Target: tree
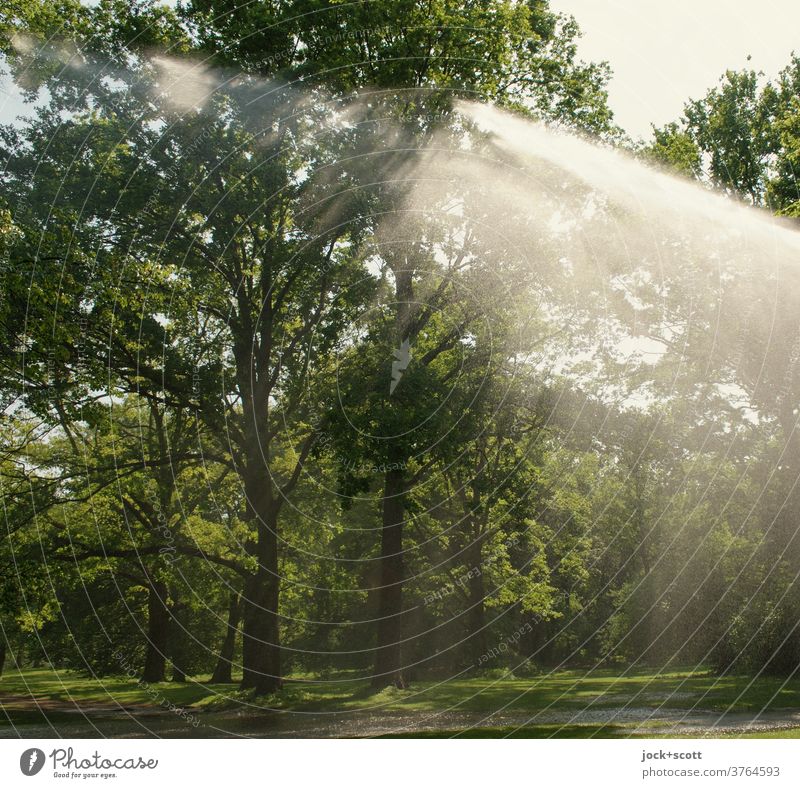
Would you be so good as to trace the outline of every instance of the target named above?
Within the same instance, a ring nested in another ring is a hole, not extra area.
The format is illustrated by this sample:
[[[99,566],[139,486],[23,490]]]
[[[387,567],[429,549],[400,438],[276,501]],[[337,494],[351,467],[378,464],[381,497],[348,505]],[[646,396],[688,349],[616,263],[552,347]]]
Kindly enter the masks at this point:
[[[706,181],[713,186],[737,195],[754,205],[767,207],[774,212],[793,217],[797,200],[796,127],[799,108],[797,101],[800,67],[795,55],[774,82],[764,80],[762,75],[752,70],[726,71],[718,86],[708,91],[703,98],[687,101],[681,120],[653,129],[653,140],[644,149],[647,156],[668,165],[682,174]]]
[[[32,90],[45,83],[54,98],[27,134],[32,153],[14,161],[15,187],[21,195],[46,186],[33,205],[60,206],[55,227],[26,216],[27,242],[37,247],[35,274],[52,284],[58,265],[40,267],[43,245],[52,245],[54,263],[63,262],[62,238],[71,238],[70,253],[82,256],[82,266],[70,266],[70,304],[89,303],[95,358],[101,358],[101,338],[111,336],[113,373],[124,380],[141,379],[167,393],[170,402],[197,408],[211,432],[227,425],[232,461],[241,479],[254,535],[249,548],[256,565],[243,594],[244,685],[266,693],[280,686],[278,518],[301,473],[316,436],[298,431],[308,406],[301,393],[315,369],[305,360],[325,354],[371,288],[357,251],[366,225],[360,206],[349,197],[350,175],[339,163],[364,139],[331,121],[321,93],[296,112],[299,95],[289,85],[264,93],[256,81],[199,71],[199,104],[216,88],[202,112],[172,96],[170,85],[190,78],[195,65],[142,58],[141,50],[155,41],[186,53],[196,40],[201,51],[214,50],[218,59],[273,73],[276,67],[289,69],[352,102],[365,82],[406,90],[432,89],[498,98],[557,120],[604,132],[610,125],[604,94],[605,69],[575,61],[575,24],[549,12],[542,3],[452,9],[442,2],[434,15],[415,2],[404,8],[382,3],[347,18],[347,41],[359,39],[359,26],[419,19],[419,30],[381,31],[367,43],[374,68],[347,73],[351,51],[326,46],[324,28],[335,23],[334,14],[312,20],[303,2],[280,10],[268,6],[253,12],[269,21],[269,47],[293,43],[264,59],[253,39],[229,40],[230,24],[241,24],[221,4],[189,5],[177,16],[147,3],[124,9],[119,4],[102,3],[95,9],[69,6],[67,27],[86,38],[82,66],[64,69],[57,65],[60,50],[53,45],[54,58],[35,58],[35,47],[6,47],[18,79]],[[63,21],[44,3],[41,13],[25,13],[13,21],[18,33],[48,38]],[[53,332],[39,343],[75,357],[77,309],[72,320],[51,321]],[[146,315],[147,340],[162,345],[161,365],[140,365],[141,336],[135,316]],[[283,438],[293,441],[296,463],[281,477],[271,468],[271,456]],[[396,47],[420,46],[432,35],[433,41],[410,69],[394,67]],[[129,261],[147,294],[156,291],[154,302],[119,287]],[[492,67],[474,71],[474,39],[468,31],[477,25],[487,32],[479,55]],[[76,145],[85,152],[78,166],[64,168],[65,151]],[[345,68],[333,80],[314,76],[335,73],[325,60],[334,51]],[[53,315],[51,290],[42,289],[41,312]],[[412,123],[422,115],[407,103],[398,112]],[[204,380],[198,396],[192,397],[190,382],[196,371]],[[18,151],[23,140],[10,131],[7,152]],[[434,94],[427,111],[448,106]],[[168,307],[166,327],[154,308]],[[44,139],[59,139],[59,146],[43,149]],[[96,79],[110,70],[114,80]],[[400,493],[400,481],[386,480]]]

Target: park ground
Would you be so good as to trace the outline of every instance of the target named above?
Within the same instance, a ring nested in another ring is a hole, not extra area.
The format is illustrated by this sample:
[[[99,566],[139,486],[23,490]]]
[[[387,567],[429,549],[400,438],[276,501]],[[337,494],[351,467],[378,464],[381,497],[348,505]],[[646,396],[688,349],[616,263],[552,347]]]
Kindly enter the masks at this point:
[[[50,738],[69,737],[374,737],[378,736],[559,738],[680,737],[765,737],[800,738],[800,679],[715,675],[706,671],[559,671],[518,679],[501,673],[480,677],[414,682],[410,690],[371,691],[364,680],[344,673],[329,681],[312,675],[291,677],[280,694],[258,699],[238,691],[235,684],[210,684],[204,676],[185,683],[139,684],[135,679],[113,678],[94,679],[71,672],[41,668],[21,671],[7,670],[0,680],[0,737]]]

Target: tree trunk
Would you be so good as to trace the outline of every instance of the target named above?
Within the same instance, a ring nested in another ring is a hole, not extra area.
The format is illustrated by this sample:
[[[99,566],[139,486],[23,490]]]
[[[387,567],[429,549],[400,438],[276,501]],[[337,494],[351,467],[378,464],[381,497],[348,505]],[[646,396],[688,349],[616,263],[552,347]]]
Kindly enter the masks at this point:
[[[405,689],[407,685],[403,672],[401,640],[403,631],[402,620],[402,590],[404,577],[403,554],[404,497],[405,487],[402,470],[394,469],[385,473],[381,539],[381,585],[379,591],[379,604],[375,663],[372,686],[379,689],[391,685]]]
[[[232,662],[234,657],[236,641],[241,609],[240,596],[237,592],[231,592],[227,626],[225,636],[215,668],[211,678],[211,683],[232,683]]]
[[[278,617],[276,613],[279,601],[279,579],[277,575],[277,568],[269,570],[261,565],[257,572],[249,577],[245,585],[245,599],[243,617],[243,678],[241,684],[241,689],[254,689],[256,694],[268,694],[282,688]]]
[[[488,512],[483,504],[479,480],[485,468],[481,460],[475,469],[471,484],[471,495],[469,503],[465,502],[465,514],[468,524],[467,537],[469,541],[465,550],[468,605],[467,625],[468,629],[468,644],[474,666],[482,664],[488,653],[488,644],[485,615],[485,594],[483,553],[486,529],[488,528]]]
[[[148,593],[148,621],[146,654],[142,680],[150,683],[161,682],[165,680],[165,672],[171,614],[168,607],[167,596],[167,586],[163,581],[150,579]]]
[[[4,668],[6,658],[7,650],[7,644],[4,635],[0,641],[0,676],[2,676]]]
[[[481,540],[475,540],[467,552],[469,559],[467,571],[468,579],[468,598],[469,610],[467,619],[468,623],[470,649],[474,664],[478,664],[488,652],[487,636],[485,614],[485,588],[483,576],[482,555],[482,544]]]
[[[798,539],[798,514],[800,510],[800,484],[796,484],[800,471],[800,427],[797,415],[794,411],[794,401],[785,396],[779,407],[779,418],[785,438],[784,458],[782,464],[781,480],[785,486],[785,498],[771,529],[771,539],[777,542],[778,549],[790,563],[795,564],[800,557],[800,539]]]
[[[173,663],[173,665],[171,681],[177,683],[185,683],[187,679],[186,675],[183,669],[177,664]]]
[[[278,561],[277,510],[270,499],[269,480],[250,477],[247,487],[248,507],[251,517],[257,524],[257,536],[254,553],[258,563],[257,570],[246,579],[242,601],[243,609],[242,647],[243,651],[243,678],[241,684],[241,689],[254,689],[256,694],[268,694],[276,691],[282,687],[279,618],[278,614],[280,585]]]
[[[171,609],[171,616],[174,624],[171,628],[169,653],[172,664],[171,682],[185,683],[187,679],[187,671],[189,660],[186,655],[193,646],[188,642],[187,633],[187,605],[182,600],[173,601]]]
[[[638,642],[638,662],[647,665],[661,664],[658,657],[659,640],[663,630],[663,622],[658,620],[658,596],[655,577],[651,557],[653,546],[659,544],[654,525],[648,528],[647,508],[647,471],[637,460],[632,469],[630,475],[633,481],[635,496],[633,518],[635,523],[638,540],[635,550],[635,555],[639,560],[643,574],[638,584],[638,594],[640,602],[641,617],[634,629]]]

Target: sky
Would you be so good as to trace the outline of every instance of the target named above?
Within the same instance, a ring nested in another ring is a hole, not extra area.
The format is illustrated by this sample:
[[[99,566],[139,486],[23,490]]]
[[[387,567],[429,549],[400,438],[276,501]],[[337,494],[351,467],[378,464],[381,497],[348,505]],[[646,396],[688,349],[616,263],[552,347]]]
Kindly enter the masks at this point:
[[[575,16],[585,32],[578,49],[584,60],[608,60],[615,74],[609,89],[609,99],[618,123],[633,137],[649,137],[651,122],[659,126],[678,117],[686,100],[703,96],[727,68],[739,69],[748,66],[747,56],[752,55],[750,66],[773,78],[787,62],[793,49],[800,53],[800,0],[671,0],[550,0],[553,8]],[[0,80],[0,120],[6,120],[26,110],[7,77]]]
[[[716,83],[725,70],[751,67],[772,78],[787,64],[793,49],[800,55],[800,0],[614,0],[551,0],[551,8],[574,15],[585,33],[578,50],[584,60],[607,60],[616,74],[609,88],[609,101],[621,126],[634,137],[649,137],[651,122],[658,126],[678,118],[687,99],[700,97]]]

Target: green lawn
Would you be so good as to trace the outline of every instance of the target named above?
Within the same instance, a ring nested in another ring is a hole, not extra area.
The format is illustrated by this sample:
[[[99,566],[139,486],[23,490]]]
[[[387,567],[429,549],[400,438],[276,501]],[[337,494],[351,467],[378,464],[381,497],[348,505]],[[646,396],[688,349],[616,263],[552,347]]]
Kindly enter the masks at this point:
[[[270,719],[285,727],[301,719],[303,726],[314,720],[362,717],[381,721],[441,718],[440,729],[413,734],[428,736],[459,735],[544,737],[640,735],[646,723],[597,722],[607,710],[669,710],[756,712],[800,709],[800,678],[788,682],[765,676],[754,681],[746,676],[717,677],[704,672],[641,670],[626,676],[612,671],[565,671],[526,678],[483,677],[414,682],[410,691],[389,689],[373,694],[365,681],[343,674],[330,681],[304,676],[293,677],[278,695],[256,699],[232,685],[206,684],[207,677],[198,677],[184,685],[167,682],[145,687],[127,678],[90,679],[70,672],[39,669],[20,672],[9,669],[0,681],[0,730],[24,726],[49,726],[61,730],[96,724],[124,736],[130,715],[153,715],[147,728],[175,728],[175,735],[195,735],[174,725],[178,706],[192,713],[214,729],[248,731],[249,724],[268,734]],[[798,737],[800,733],[794,728],[743,735]],[[573,715],[589,713],[584,722],[574,724]],[[553,724],[551,715],[559,713],[563,715]],[[447,725],[454,719],[469,721]],[[656,725],[652,735],[660,735]]]

